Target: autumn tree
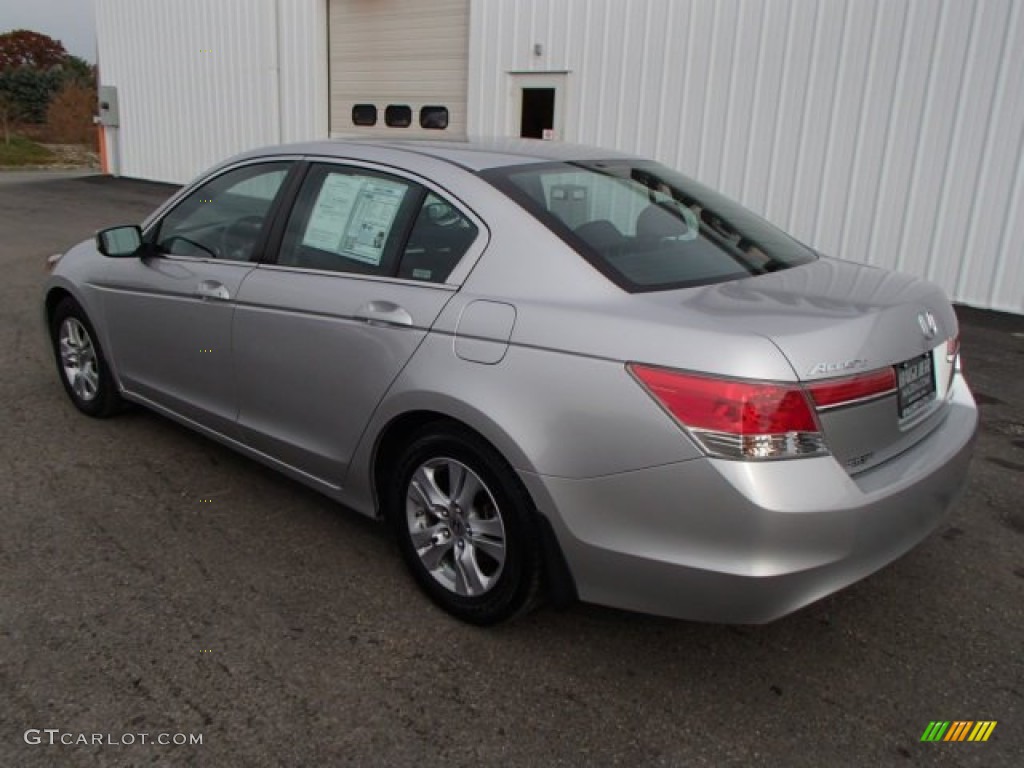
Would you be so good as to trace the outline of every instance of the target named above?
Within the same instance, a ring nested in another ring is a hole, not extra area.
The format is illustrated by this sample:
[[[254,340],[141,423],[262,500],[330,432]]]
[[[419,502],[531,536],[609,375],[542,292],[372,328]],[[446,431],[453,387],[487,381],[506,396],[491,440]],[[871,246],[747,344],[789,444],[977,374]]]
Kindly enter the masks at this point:
[[[71,81],[67,81],[51,100],[47,111],[46,128],[46,137],[49,142],[60,143],[85,144],[94,143],[96,139],[96,132],[93,120],[97,100],[95,88]]]
[[[82,59],[69,54],[60,42],[43,34],[27,30],[15,30],[0,35],[0,128],[5,142],[9,143],[12,129],[15,125],[26,123],[42,123],[47,120],[48,111],[56,93],[67,91],[55,114],[62,116],[60,122],[81,122],[87,93],[95,94],[96,80],[95,67]],[[66,126],[62,126],[61,132],[66,132]],[[91,126],[91,113],[87,121]]]
[[[24,67],[45,71],[62,64],[69,55],[61,42],[41,33],[23,29],[18,29],[0,35],[0,70]]]

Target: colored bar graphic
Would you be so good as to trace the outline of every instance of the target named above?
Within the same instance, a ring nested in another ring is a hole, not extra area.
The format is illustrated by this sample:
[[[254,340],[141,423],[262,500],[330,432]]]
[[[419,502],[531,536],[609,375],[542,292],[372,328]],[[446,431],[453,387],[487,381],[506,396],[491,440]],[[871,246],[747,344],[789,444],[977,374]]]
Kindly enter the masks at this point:
[[[974,729],[968,739],[970,741],[987,741],[998,721],[978,721]]]
[[[972,723],[969,721],[954,721],[944,740],[945,741],[961,741],[967,730]]]
[[[921,742],[960,742],[967,741],[978,742],[987,741],[991,735],[998,721],[930,721],[920,738]]]
[[[921,741],[940,741],[950,725],[948,721],[931,721],[921,737]]]

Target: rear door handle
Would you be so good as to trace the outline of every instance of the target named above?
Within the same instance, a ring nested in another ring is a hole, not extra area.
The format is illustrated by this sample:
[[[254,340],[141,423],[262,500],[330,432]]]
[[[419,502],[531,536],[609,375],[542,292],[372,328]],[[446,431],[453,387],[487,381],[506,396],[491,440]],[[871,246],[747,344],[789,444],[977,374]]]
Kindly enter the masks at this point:
[[[214,280],[204,280],[197,285],[196,295],[202,299],[209,299],[225,301],[230,299],[230,293],[226,287],[218,281]]]
[[[390,301],[372,301],[356,309],[355,319],[373,325],[404,326],[413,326],[412,316],[404,308]]]

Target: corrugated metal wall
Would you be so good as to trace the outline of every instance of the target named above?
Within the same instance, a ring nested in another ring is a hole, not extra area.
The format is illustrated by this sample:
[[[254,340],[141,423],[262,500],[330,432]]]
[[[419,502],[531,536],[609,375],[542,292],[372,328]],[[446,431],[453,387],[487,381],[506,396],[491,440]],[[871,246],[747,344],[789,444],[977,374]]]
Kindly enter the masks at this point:
[[[96,0],[97,30],[101,84],[117,86],[120,109],[120,171],[121,175],[183,183],[210,165],[234,153],[265,144],[327,136],[326,5],[319,0]]]
[[[1015,0],[542,0],[472,0],[471,13],[469,132],[507,135],[515,125],[508,72],[568,70],[565,139],[649,154],[727,193],[830,255],[920,274],[940,283],[957,301],[1024,313],[1024,192],[1024,2]]]
[[[328,16],[327,3],[322,0],[278,0],[278,14],[279,59],[281,66],[281,141],[286,142],[327,138],[329,127],[328,66]]]

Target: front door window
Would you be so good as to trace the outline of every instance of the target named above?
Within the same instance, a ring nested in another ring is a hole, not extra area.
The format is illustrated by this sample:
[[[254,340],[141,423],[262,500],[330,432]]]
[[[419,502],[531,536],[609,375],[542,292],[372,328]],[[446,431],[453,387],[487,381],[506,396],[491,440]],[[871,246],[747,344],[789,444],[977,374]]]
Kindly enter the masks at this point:
[[[268,163],[241,167],[220,175],[194,190],[163,218],[154,239],[161,251],[168,254],[235,261],[256,260],[255,250],[273,202],[287,174],[291,163]]]

